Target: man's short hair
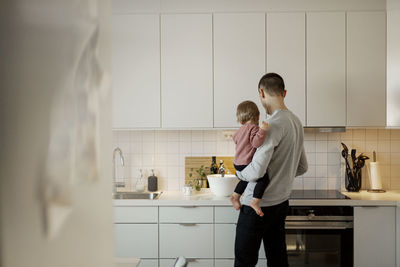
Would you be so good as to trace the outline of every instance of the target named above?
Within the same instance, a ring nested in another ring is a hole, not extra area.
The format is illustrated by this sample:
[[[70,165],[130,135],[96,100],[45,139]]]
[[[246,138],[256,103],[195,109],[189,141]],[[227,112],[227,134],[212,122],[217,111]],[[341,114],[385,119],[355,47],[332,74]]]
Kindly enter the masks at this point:
[[[262,90],[270,95],[277,96],[283,96],[285,91],[285,86],[283,78],[279,75],[275,73],[266,73],[260,80],[257,88],[262,89]]]

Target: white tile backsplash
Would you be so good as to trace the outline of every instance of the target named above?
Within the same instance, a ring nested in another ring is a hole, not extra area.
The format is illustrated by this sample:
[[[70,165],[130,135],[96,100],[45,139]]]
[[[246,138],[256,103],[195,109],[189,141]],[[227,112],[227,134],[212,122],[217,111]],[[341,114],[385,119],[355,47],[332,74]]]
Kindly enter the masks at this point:
[[[192,142],[192,152],[193,154],[197,154],[199,155],[203,153],[203,144],[205,143],[198,141],[194,141],[196,142]]]
[[[398,140],[392,140],[391,143],[391,150],[390,152],[396,153],[400,153],[400,141]]]
[[[180,149],[179,148],[180,146],[178,141],[168,141],[168,145],[167,148],[168,154],[179,154]]]
[[[319,190],[326,190],[328,187],[328,178],[316,178],[316,189]]]
[[[166,141],[160,141],[158,140],[155,144],[155,153],[157,154],[161,153],[165,154],[168,153],[168,142]]]
[[[329,153],[315,153],[316,160],[315,161],[315,165],[322,165],[327,166],[328,162],[327,158],[328,154]],[[308,163],[311,164],[311,162]]]
[[[307,160],[309,165],[316,165],[316,153],[305,152],[307,153],[306,154]]]
[[[392,130],[391,133],[391,140],[400,140],[400,130]]]
[[[142,148],[143,154],[154,154],[155,152],[155,143],[153,142],[149,142],[147,141],[142,143]],[[136,153],[138,152],[133,152]]]
[[[319,141],[315,141],[315,148],[316,150],[314,151],[318,152],[322,152],[326,153],[328,151],[327,148],[327,141],[323,141],[317,140]]]
[[[293,189],[302,190],[304,186],[303,185],[303,178],[299,177],[296,177],[294,180],[293,185]]]
[[[306,190],[312,190],[316,189],[316,179],[314,178],[303,178],[303,189]]]
[[[327,165],[319,165],[321,166],[316,166],[315,173],[315,177],[318,178],[327,178],[328,176]]]
[[[126,168],[118,167],[119,179],[128,180],[133,189],[139,174],[139,169],[144,169],[145,178],[151,174],[150,169],[154,168],[159,179],[159,189],[164,190],[178,190],[184,185],[184,169],[186,156],[233,156],[235,147],[232,141],[224,138],[221,130],[182,130],[178,131],[156,130],[140,130],[135,131],[113,131],[114,147],[118,146],[123,150],[126,161]],[[377,151],[377,160],[381,162],[383,182],[385,189],[400,189],[400,130],[378,129],[349,129],[344,133],[318,133],[313,129],[305,129],[305,148],[309,166],[309,170],[303,176],[295,178],[293,188],[298,189],[344,189],[344,161],[341,155],[341,142],[345,143],[349,149],[356,148],[358,154],[362,152],[372,158],[372,151]],[[368,171],[364,167],[363,174],[363,188],[368,188]]]

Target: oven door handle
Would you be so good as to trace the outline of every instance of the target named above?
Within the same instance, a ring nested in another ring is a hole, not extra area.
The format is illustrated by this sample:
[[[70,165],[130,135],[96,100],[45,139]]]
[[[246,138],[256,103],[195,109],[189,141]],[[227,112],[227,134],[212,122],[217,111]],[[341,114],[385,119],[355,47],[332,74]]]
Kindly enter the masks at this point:
[[[306,221],[302,222],[296,221],[286,221],[285,225],[285,229],[296,229],[300,230],[313,229],[334,230],[339,230],[352,229],[353,227],[353,222],[326,222]]]

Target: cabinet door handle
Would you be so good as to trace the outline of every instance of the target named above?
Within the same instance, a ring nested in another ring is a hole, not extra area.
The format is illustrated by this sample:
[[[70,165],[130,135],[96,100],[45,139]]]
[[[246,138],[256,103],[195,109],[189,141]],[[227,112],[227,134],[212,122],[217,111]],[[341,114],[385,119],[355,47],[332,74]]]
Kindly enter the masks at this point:
[[[182,208],[196,208],[198,206],[182,206]]]
[[[194,262],[198,261],[194,258],[187,258],[187,260],[186,258],[187,262]]]
[[[178,225],[185,226],[196,226],[196,223],[181,223]]]

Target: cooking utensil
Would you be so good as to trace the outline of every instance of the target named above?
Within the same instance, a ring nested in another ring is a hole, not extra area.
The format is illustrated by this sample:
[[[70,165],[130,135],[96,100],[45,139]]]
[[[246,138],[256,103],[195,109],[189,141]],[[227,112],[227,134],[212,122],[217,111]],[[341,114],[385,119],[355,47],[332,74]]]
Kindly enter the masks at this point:
[[[350,168],[348,161],[348,152],[347,154],[345,150],[342,150],[342,155],[345,160],[346,166],[346,167]]]
[[[352,167],[351,169],[348,161],[348,150],[347,146],[343,143],[341,143],[344,149],[342,151],[342,155],[345,160],[346,166],[346,170],[349,169],[352,174]]]
[[[348,151],[349,151],[347,146],[343,143],[341,143],[343,148],[344,149],[346,154],[348,155]],[[347,157],[347,156],[346,155],[346,157]]]
[[[354,169],[356,157],[356,149],[352,149],[351,152],[351,156],[353,165],[353,169]]]
[[[342,150],[342,155],[345,160],[346,168],[346,172],[348,180],[349,183],[352,189],[354,189],[356,188],[354,182],[354,176],[353,171],[350,167],[348,160],[348,149],[346,153],[346,150],[347,147]],[[342,144],[344,147],[346,146],[342,143]]]

